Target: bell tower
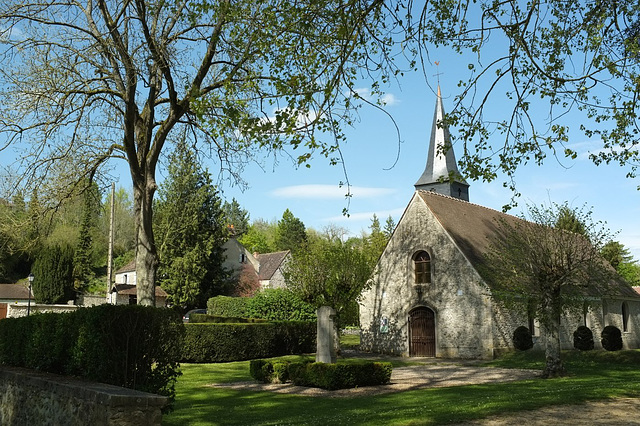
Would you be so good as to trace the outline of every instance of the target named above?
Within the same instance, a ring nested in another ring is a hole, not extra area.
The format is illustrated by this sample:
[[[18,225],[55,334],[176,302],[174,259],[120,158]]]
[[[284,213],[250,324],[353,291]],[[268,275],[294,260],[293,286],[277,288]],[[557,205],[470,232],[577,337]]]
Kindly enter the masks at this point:
[[[427,157],[427,162],[426,167],[422,175],[414,185],[417,190],[433,191],[438,193],[467,201],[469,201],[468,184],[461,175],[458,169],[453,148],[451,144],[450,136],[448,126],[442,123],[445,115],[442,100],[440,87],[438,84],[437,93],[437,97]]]

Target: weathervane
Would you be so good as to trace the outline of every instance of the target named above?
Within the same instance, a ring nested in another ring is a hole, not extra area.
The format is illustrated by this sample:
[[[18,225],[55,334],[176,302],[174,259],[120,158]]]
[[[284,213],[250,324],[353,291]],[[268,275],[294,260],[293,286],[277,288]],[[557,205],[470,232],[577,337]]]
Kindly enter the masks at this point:
[[[437,77],[438,89],[438,96],[440,96],[440,79],[439,81],[440,75],[443,73],[439,72],[439,67],[440,61],[434,61],[435,64],[437,68],[437,70],[436,74],[433,75]]]

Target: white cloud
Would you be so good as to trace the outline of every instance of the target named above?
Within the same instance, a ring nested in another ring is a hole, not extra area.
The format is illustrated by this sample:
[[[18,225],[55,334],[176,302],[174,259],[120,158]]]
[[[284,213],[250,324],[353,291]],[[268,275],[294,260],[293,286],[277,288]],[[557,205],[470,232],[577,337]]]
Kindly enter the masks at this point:
[[[362,98],[367,101],[371,102],[376,103],[378,99],[377,97],[372,94],[369,88],[358,88],[353,90]],[[384,93],[379,99],[384,106],[391,106],[395,105],[399,103],[399,101],[395,95],[391,93]]]
[[[363,198],[370,198],[386,196],[396,192],[396,189],[386,188],[358,187],[347,188],[346,186],[341,187],[333,185],[313,184],[307,185],[297,185],[278,188],[271,192],[271,195],[280,198],[302,198],[306,199],[310,198],[319,199],[344,199],[350,189],[352,197]]]

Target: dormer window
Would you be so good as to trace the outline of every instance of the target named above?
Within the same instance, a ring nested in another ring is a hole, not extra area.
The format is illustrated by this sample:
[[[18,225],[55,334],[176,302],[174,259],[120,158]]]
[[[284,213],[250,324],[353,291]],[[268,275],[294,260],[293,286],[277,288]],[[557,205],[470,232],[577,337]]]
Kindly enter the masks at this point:
[[[414,257],[415,283],[418,284],[431,284],[431,260],[429,254],[425,251],[419,251]]]

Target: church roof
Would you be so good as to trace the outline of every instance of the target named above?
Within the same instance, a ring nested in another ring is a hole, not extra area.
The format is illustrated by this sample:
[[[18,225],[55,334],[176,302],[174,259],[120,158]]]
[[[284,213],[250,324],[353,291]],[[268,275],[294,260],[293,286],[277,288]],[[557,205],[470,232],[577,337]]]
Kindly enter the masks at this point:
[[[259,280],[270,280],[273,276],[277,270],[283,263],[286,257],[290,254],[289,250],[285,251],[275,252],[271,253],[259,254],[256,256],[260,266],[259,269]]]
[[[442,181],[450,181],[449,176],[454,176],[454,181],[467,185],[466,182],[459,172],[451,140],[448,126],[442,124],[445,114],[439,85],[438,89],[436,104],[432,126],[427,158],[427,163],[423,174],[415,184],[416,189],[425,189],[424,186]],[[446,154],[441,153],[446,148]]]
[[[491,240],[499,230],[501,220],[514,224],[522,219],[485,207],[429,191],[417,191],[418,196],[423,200],[439,222],[463,254],[477,271],[482,275],[485,254],[489,251]],[[615,280],[615,287],[619,296],[638,298],[638,294],[618,276]]]

